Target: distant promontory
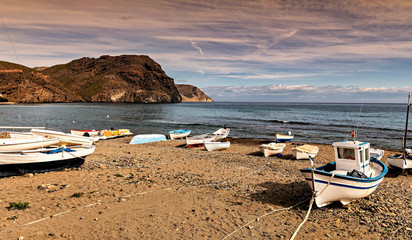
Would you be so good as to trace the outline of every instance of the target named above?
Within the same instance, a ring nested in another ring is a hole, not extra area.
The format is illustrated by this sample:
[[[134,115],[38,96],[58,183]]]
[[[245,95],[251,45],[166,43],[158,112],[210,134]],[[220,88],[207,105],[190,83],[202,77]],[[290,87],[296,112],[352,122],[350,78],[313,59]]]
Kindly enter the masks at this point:
[[[110,56],[105,55],[98,58],[90,58],[86,57],[72,61],[66,64],[56,65],[51,67],[31,68],[12,63],[0,61],[0,101],[8,102],[27,103],[77,102],[112,102],[135,103],[178,103],[184,101],[194,101],[209,102],[213,101],[198,88],[190,85],[175,85],[173,79],[166,75],[159,64],[146,55],[132,55]]]

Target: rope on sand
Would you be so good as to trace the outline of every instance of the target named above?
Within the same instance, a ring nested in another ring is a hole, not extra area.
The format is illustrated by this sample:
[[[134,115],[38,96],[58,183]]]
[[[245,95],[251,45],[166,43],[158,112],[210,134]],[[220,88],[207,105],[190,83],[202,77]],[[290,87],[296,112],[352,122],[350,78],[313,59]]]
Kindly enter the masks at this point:
[[[291,237],[290,240],[293,240],[296,236],[300,229],[304,224],[307,220],[311,211],[314,200],[317,197],[313,196],[310,202],[308,211],[304,219],[300,225],[298,227],[294,233]]]
[[[226,239],[235,233],[239,231],[249,225],[255,221],[257,221],[259,219],[274,213],[280,211],[288,210],[300,205],[310,199],[306,199],[306,200],[300,202],[292,206],[286,208],[278,209],[273,210],[258,217],[254,219],[243,225],[239,228],[227,235],[223,238],[221,239],[224,240]]]
[[[185,161],[183,160],[179,160],[163,163],[149,165],[131,166],[120,166],[112,164],[102,163],[90,160],[86,160],[86,161],[99,165],[124,169],[142,168],[145,168],[154,167],[158,166],[170,164]]]
[[[52,215],[48,217],[36,220],[7,230],[0,230],[0,234],[2,232],[10,232],[16,229],[26,226],[41,222],[49,219],[55,217],[62,215],[81,209],[89,208],[89,207],[97,205],[102,203],[102,201],[98,200],[98,202],[93,203],[83,206],[75,208],[62,212]],[[185,189],[200,187],[205,187],[209,186],[220,185],[232,180],[237,179],[244,178],[249,176],[258,171],[259,171],[269,164],[267,163],[262,166],[262,167],[243,176],[241,176],[230,179],[225,180],[221,182],[210,184],[199,185],[193,186],[185,186],[177,189]],[[142,192],[123,196],[118,197],[120,198],[124,198],[136,196],[141,195],[145,195],[145,194],[172,190],[177,188],[173,188],[169,187],[169,188],[160,189],[156,190]],[[105,201],[103,202],[108,202],[109,200]]]

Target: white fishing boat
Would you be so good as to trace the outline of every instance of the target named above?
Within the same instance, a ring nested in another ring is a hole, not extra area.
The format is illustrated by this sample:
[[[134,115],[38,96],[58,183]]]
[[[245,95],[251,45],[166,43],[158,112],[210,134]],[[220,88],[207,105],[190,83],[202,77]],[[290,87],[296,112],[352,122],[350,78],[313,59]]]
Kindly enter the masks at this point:
[[[204,134],[200,135],[196,135],[191,137],[186,137],[186,145],[189,147],[200,146],[204,144],[204,142],[210,142],[214,141],[214,140],[216,136],[215,134]]]
[[[59,144],[69,146],[73,145],[92,144],[96,141],[98,141],[98,138],[79,136],[62,132],[58,131],[49,130],[37,129],[32,129],[31,132],[35,135],[36,135],[53,138],[58,138],[59,140]]]
[[[408,101],[407,112],[406,121],[405,132],[404,137],[402,143],[403,153],[401,154],[397,154],[393,156],[387,158],[387,161],[390,166],[402,169],[403,171],[408,169],[412,169],[412,150],[406,148],[406,144],[408,129],[408,124],[409,116],[411,101],[411,94],[409,91]]]
[[[179,130],[177,130],[169,131],[170,139],[173,140],[188,137],[191,132],[191,130],[181,129]]]
[[[31,173],[41,173],[43,172],[60,170],[69,167],[81,166],[84,163],[85,157],[93,153],[95,149],[95,145],[83,145],[79,146],[73,146],[69,148],[54,148],[18,151],[0,152],[0,177]]]
[[[275,140],[277,143],[282,142],[290,142],[292,141],[294,136],[290,134],[292,133],[290,132],[289,131],[288,135],[284,134],[275,133]]]
[[[230,146],[230,142],[204,142],[204,145],[207,151],[218,151],[228,149]]]
[[[370,148],[370,157],[380,161],[382,158],[384,154],[384,150],[380,149],[372,148]]]
[[[281,154],[286,146],[286,144],[284,143],[270,143],[268,144],[263,144],[259,146],[260,149],[265,157],[269,157],[277,154]]]
[[[216,142],[220,141],[228,136],[230,132],[230,130],[225,124],[224,128],[221,128],[214,132],[212,133],[216,135],[214,141]]]
[[[311,158],[310,157],[314,158],[317,154],[319,150],[320,149],[316,146],[305,144],[303,145],[297,146],[293,148],[292,147],[292,152],[293,156],[296,160],[307,159]]]
[[[351,141],[343,141],[341,142],[334,142],[332,145],[334,149],[335,157],[335,161],[317,168],[313,168],[313,159],[311,159],[312,167],[300,170],[315,194],[315,202],[318,207],[322,207],[334,202],[339,201],[344,205],[354,200],[368,196],[375,190],[382,181],[388,170],[385,164],[379,161],[370,158],[369,150],[370,146],[369,142]]]
[[[12,151],[25,150],[41,148],[50,147],[48,146],[56,145],[60,142],[58,138],[48,138],[37,136],[35,136],[31,135],[31,136],[19,138],[6,138],[0,139],[0,151]]]

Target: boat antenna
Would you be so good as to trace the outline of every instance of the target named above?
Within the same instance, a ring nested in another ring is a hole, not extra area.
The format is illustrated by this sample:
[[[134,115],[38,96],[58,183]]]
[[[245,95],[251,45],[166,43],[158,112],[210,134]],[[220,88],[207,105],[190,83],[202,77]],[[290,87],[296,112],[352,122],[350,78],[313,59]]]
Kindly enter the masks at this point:
[[[363,96],[362,99],[362,101],[359,114],[358,117],[357,125],[356,127],[356,131],[353,131],[353,138],[354,142],[356,140],[356,136],[358,131],[359,124],[362,111],[365,97],[367,89],[369,74],[367,80],[366,78],[366,83]]]
[[[10,36],[7,29],[2,17],[1,12],[0,14],[0,18],[2,22],[3,28],[4,26],[5,31],[10,43],[15,56],[17,60],[17,63],[20,64],[20,62],[16,52]]]
[[[405,133],[403,141],[403,154],[405,163],[406,165],[406,143],[407,139],[408,125],[409,114],[411,102],[411,92],[409,92],[408,100],[407,113],[406,120]]]

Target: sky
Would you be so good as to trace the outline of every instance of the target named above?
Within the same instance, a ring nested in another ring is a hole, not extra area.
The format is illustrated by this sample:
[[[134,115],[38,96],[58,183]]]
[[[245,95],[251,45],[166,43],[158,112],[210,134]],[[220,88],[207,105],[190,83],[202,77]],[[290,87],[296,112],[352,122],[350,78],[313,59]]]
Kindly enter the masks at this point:
[[[48,66],[67,63],[75,59],[86,57],[114,56],[126,54],[147,55],[160,64],[167,75],[175,80],[175,84],[194,84],[216,101],[269,102],[406,103],[408,92],[412,90],[412,1],[406,0],[217,0],[21,0],[0,0],[0,14],[2,18],[0,29],[0,60],[21,64],[29,67]]]

